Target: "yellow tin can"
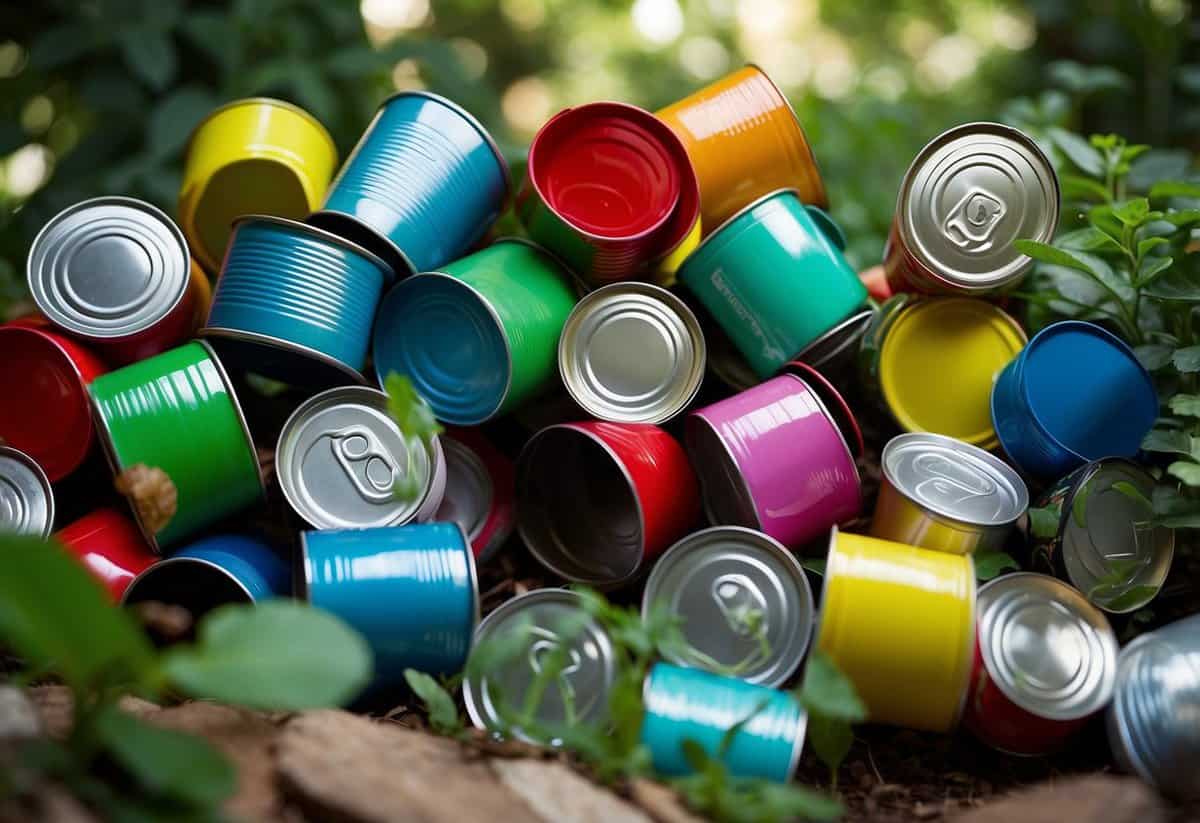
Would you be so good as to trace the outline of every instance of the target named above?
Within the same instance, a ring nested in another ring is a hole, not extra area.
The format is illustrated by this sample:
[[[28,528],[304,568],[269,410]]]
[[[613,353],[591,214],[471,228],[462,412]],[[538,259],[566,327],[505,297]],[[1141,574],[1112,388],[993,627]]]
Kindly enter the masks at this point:
[[[822,597],[822,614],[817,644],[852,681],[868,709],[868,721],[931,731],[947,731],[956,726],[964,705],[973,658],[975,638],[974,612],[976,587],[972,557],[928,550],[832,529]]]
[[[206,322],[212,300],[212,285],[210,280],[196,260],[192,258],[190,262],[189,283],[195,297],[195,306],[193,314],[193,332],[203,327]]]
[[[701,220],[698,215],[691,228],[677,245],[661,258],[651,264],[649,280],[663,287],[668,287],[675,284],[677,271],[682,263],[700,244],[702,236],[701,225]]]
[[[219,270],[234,220],[248,214],[262,214],[302,220],[318,207],[324,198],[337,163],[337,151],[331,135],[315,117],[292,103],[268,98],[249,98],[231,102],[212,111],[195,129],[188,145],[179,204],[179,218],[191,249],[204,268],[212,274]]]

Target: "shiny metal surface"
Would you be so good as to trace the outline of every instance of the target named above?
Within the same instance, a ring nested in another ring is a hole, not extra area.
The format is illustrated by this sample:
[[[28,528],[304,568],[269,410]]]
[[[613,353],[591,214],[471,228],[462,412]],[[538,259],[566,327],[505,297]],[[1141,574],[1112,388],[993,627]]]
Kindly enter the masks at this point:
[[[874,319],[877,312],[875,308],[866,308],[852,315],[819,337],[799,352],[794,358],[810,365],[823,373],[828,372],[845,362],[853,358],[861,340]]]
[[[482,459],[468,446],[449,436],[443,436],[439,438],[446,466],[445,490],[433,519],[444,522],[449,521],[458,523],[473,543],[480,536],[490,514],[495,497],[492,477]]]
[[[46,475],[34,460],[23,452],[13,448],[0,445],[0,533],[25,534],[46,537],[52,532],[55,512],[53,490]]]

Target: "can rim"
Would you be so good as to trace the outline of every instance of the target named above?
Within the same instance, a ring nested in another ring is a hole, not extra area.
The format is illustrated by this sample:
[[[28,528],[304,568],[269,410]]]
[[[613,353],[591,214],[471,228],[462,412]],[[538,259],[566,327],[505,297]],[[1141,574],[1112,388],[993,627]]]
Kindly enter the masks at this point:
[[[449,468],[451,464],[450,455],[461,465],[468,465],[471,472],[477,477],[485,477],[490,487],[494,486],[494,481],[487,465],[481,456],[460,438],[453,436],[448,431],[439,436],[447,467],[447,489],[449,485]],[[479,516],[474,517],[475,522],[471,530],[464,529],[473,546],[482,536],[495,504],[494,499],[491,506]],[[495,496],[494,488],[488,488]]]
[[[308,222],[304,222],[278,216],[262,214],[247,214],[237,217],[231,224],[231,228],[236,231],[237,227],[245,223],[264,223],[280,226],[302,234],[308,234],[328,243],[339,246],[362,257],[380,270],[385,286],[396,279],[396,274],[392,267],[379,256],[362,246],[335,233]],[[236,234],[231,234],[230,245],[236,240]],[[313,214],[323,214],[322,210]]]
[[[299,530],[298,550],[294,556],[292,575],[292,583],[293,597],[299,601],[311,604],[311,584],[309,554],[307,539],[308,530]]]
[[[736,211],[711,231],[705,234],[698,245],[680,264],[678,277],[682,280],[687,266],[700,255],[710,242],[736,221],[754,209],[768,201],[786,193],[791,193],[803,207],[804,204],[798,189],[791,187],[785,187],[772,190],[756,198]]]
[[[865,335],[877,310],[868,306],[857,312],[853,312],[846,318],[808,344],[792,357],[792,360],[798,360],[807,364],[818,370],[832,362],[846,352],[856,347]],[[814,359],[810,357],[812,351],[836,336],[848,331],[853,332],[822,358]]]
[[[297,104],[278,98],[267,96],[252,96],[227,101],[210,110],[192,129],[185,145],[185,154],[191,151],[193,141],[198,132],[220,114],[231,109],[249,105],[260,105],[287,110],[300,116],[314,126],[324,139],[332,153],[336,163],[337,153],[336,144],[326,127],[312,114]]]
[[[300,354],[313,361],[318,361],[321,365],[333,368],[339,375],[350,378],[355,386],[366,386],[368,382],[361,372],[324,353],[301,344],[268,335],[216,326],[206,326],[197,331],[197,340],[204,340],[209,337],[218,340],[223,339],[260,345],[277,350]],[[252,372],[254,369],[245,369]]]
[[[754,69],[767,81],[784,104],[791,115],[792,120],[799,134],[812,167],[819,194],[819,201],[812,204],[822,209],[829,209],[828,197],[822,174],[810,141],[797,113],[789,98],[784,94],[778,85],[762,67],[757,62],[747,62],[745,65]]]
[[[781,373],[801,379],[816,398],[824,414],[835,426],[851,454],[852,461],[865,454],[865,444],[857,417],[841,393],[816,367],[794,358],[783,366]],[[832,414],[821,392],[827,392],[831,400],[835,401],[839,412],[848,425],[856,448],[850,448],[850,439],[837,415]],[[812,383],[819,384],[819,388]]]
[[[978,633],[978,594],[979,588],[973,552],[964,556],[968,565],[969,597],[968,613],[969,617],[967,630],[965,632],[965,646],[961,654],[962,670],[959,685],[959,700],[950,725],[952,730],[961,724],[967,705],[972,678],[974,654]]]
[[[789,377],[799,382],[815,400],[824,417],[836,434],[846,453],[849,464],[854,474],[860,507],[862,502],[861,477],[854,453],[849,444],[836,419],[829,411],[819,392],[812,388],[803,377],[792,372],[785,372],[782,376]]]
[[[401,280],[419,272],[404,251],[389,237],[355,216],[339,211],[321,208],[311,213],[304,219],[304,224],[342,239],[342,235],[333,230],[339,223],[344,224],[369,236],[375,242],[380,243],[380,254],[386,254],[390,261],[385,263],[385,270],[391,273],[390,280],[385,277],[385,285],[397,280]],[[346,240],[376,256],[381,256],[366,249],[362,244]],[[332,228],[322,228],[325,224]]]
[[[145,577],[172,565],[186,565],[190,564],[206,567],[219,573],[231,582],[245,595],[247,602],[255,603],[256,599],[243,582],[227,569],[208,559],[183,555],[175,555],[154,562],[131,580],[122,594],[119,602],[122,606],[127,605],[129,594]]]
[[[453,523],[460,537],[463,551],[466,558],[470,590],[472,595],[471,612],[471,626],[468,634],[472,641],[481,622],[481,605],[482,595],[479,588],[479,581],[475,559],[475,553],[471,541],[463,528],[458,523]],[[468,642],[467,656],[469,656],[472,644]]]
[[[55,506],[53,488],[45,472],[37,461],[25,452],[12,446],[0,444],[0,457],[8,457],[30,470],[43,490],[46,503],[46,522],[42,525],[41,538],[47,538],[54,532]]]
[[[265,477],[249,425],[246,419],[233,384],[219,357],[211,345],[205,340],[199,338],[194,341],[203,348],[214,365],[222,381],[241,428],[249,454],[254,463],[256,474],[259,484],[259,498],[266,497],[266,482]]]
[[[754,523],[749,528],[765,533],[761,516],[753,495],[739,464],[725,439],[717,428],[705,415],[705,409],[700,409],[689,415],[688,421],[698,420],[704,425],[721,448],[720,457],[727,462],[727,466],[735,470],[732,474],[736,475],[738,487],[733,490],[740,493],[741,502],[754,512]],[[701,490],[701,501],[706,516],[710,523],[718,523],[719,519],[713,510],[709,495],[704,492],[706,472],[698,471],[697,474]],[[693,426],[701,424],[694,422]]]

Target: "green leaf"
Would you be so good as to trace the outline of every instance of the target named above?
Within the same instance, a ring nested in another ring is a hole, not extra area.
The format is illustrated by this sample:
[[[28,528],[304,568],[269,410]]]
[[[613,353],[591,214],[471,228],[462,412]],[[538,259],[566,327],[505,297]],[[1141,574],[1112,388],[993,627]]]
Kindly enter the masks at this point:
[[[1100,202],[1107,202],[1110,195],[1108,189],[1100,183],[1090,178],[1069,174],[1064,174],[1060,178],[1064,200],[1083,200],[1094,199]]]
[[[1001,551],[983,551],[974,553],[973,558],[976,578],[981,581],[991,580],[1005,570],[1019,570],[1019,564],[1010,556],[1006,553]]]
[[[231,71],[236,64],[240,43],[240,31],[226,12],[197,10],[188,12],[182,26],[182,32],[191,44],[205,53],[225,72]]]
[[[29,68],[38,71],[49,71],[77,60],[95,49],[97,45],[96,29],[84,22],[73,22],[49,28],[39,32],[30,44],[29,51]]]
[[[1200,504],[1193,511],[1160,517],[1155,521],[1160,525],[1168,528],[1181,529],[1200,529]]]
[[[1143,257],[1149,252],[1155,248],[1162,245],[1169,244],[1169,241],[1163,237],[1149,237],[1138,242],[1136,253],[1139,258]]]
[[[150,117],[147,131],[151,150],[156,157],[166,158],[172,156],[184,147],[192,130],[216,106],[216,100],[208,90],[198,86],[186,86],[173,91],[158,103]]]
[[[1077,526],[1084,528],[1087,524],[1087,505],[1091,492],[1090,485],[1085,483],[1075,494],[1072,501],[1072,518]]]
[[[361,80],[394,64],[397,59],[390,59],[384,54],[366,44],[346,47],[332,54],[325,62],[325,68],[332,76],[355,80]]]
[[[1145,259],[1139,269],[1135,284],[1139,288],[1145,287],[1155,281],[1159,276],[1173,265],[1174,261],[1172,257],[1151,257]]]
[[[1091,265],[1076,254],[1042,242],[1025,239],[1017,239],[1013,245],[1018,251],[1032,258],[1043,262],[1066,267],[1090,274],[1095,274]]]
[[[1172,362],[1177,370],[1182,373],[1191,373],[1200,371],[1200,345],[1177,349],[1172,356]],[[1174,410],[1174,399],[1171,406]]]
[[[1120,613],[1125,612],[1149,601],[1159,592],[1158,587],[1151,585],[1139,585],[1125,589],[1119,593],[1093,590],[1089,594],[1089,598],[1110,611]]]
[[[1148,199],[1144,198],[1133,198],[1115,207],[1112,214],[1122,223],[1127,226],[1137,226],[1146,220],[1150,212]]]
[[[1149,452],[1178,454],[1188,456],[1192,455],[1191,446],[1191,438],[1184,432],[1176,430],[1156,429],[1151,430],[1146,436],[1141,444],[1141,448]],[[1200,404],[1196,407],[1200,410]]]
[[[809,714],[807,730],[807,739],[819,758],[830,770],[836,779],[836,773],[852,746],[854,737],[852,729],[846,721],[817,714]]]
[[[1030,507],[1027,511],[1030,523],[1031,532],[1035,537],[1043,539],[1052,539],[1058,536],[1061,525],[1061,511],[1056,507],[1049,506],[1045,507]]]
[[[1200,209],[1184,209],[1168,211],[1162,219],[1168,222],[1177,228],[1194,225],[1193,224],[1200,223]]]
[[[839,819],[844,813],[844,808],[841,802],[834,796],[824,794],[793,784],[779,784],[761,780],[758,785],[758,790],[766,815],[756,815],[758,820],[778,821],[782,823],[799,819],[810,821],[833,821]]]
[[[1138,191],[1145,191],[1151,188],[1156,182],[1178,178],[1187,174],[1191,164],[1191,154],[1185,150],[1177,149],[1151,149],[1139,157],[1132,164],[1127,180],[1129,186]]]
[[[827,558],[823,557],[803,557],[800,561],[803,568],[816,574],[823,577],[826,571]]]
[[[1134,352],[1141,364],[1149,371],[1155,371],[1164,367],[1171,362],[1175,348],[1169,345],[1155,344],[1149,344],[1135,347]]]
[[[1120,244],[1107,234],[1092,226],[1088,226],[1068,233],[1056,239],[1058,247],[1074,250],[1085,251],[1096,251],[1103,250],[1120,252],[1122,248]]]
[[[1185,302],[1191,303],[1200,301],[1200,275],[1187,271],[1181,266],[1174,266],[1161,276],[1156,278],[1153,283],[1144,288],[1142,294],[1162,300]]]
[[[818,650],[810,656],[798,695],[801,702],[809,712],[850,722],[864,722],[867,718],[867,710],[850,680],[826,653]]]
[[[1093,177],[1104,177],[1104,163],[1102,155],[1085,140],[1080,136],[1056,127],[1052,127],[1046,131],[1054,145],[1078,168],[1085,173]]]
[[[388,374],[385,380],[385,391],[388,396],[388,412],[404,434],[416,437],[427,444],[437,435],[442,433],[443,429],[436,419],[431,408],[425,400],[416,390],[409,378],[392,372]]]
[[[1150,199],[1163,199],[1177,197],[1200,199],[1200,183],[1185,181],[1162,181],[1153,185],[1150,189],[1149,195]]]
[[[169,87],[174,80],[177,69],[177,58],[174,45],[169,34],[142,26],[133,26],[120,30],[119,43],[124,60],[130,71],[152,89],[161,91]]]
[[[1200,487],[1200,464],[1192,461],[1175,461],[1168,466],[1167,471],[1170,475],[1178,479],[1185,484],[1193,488]]]
[[[706,769],[711,758],[700,743],[691,738],[686,738],[681,743],[681,749],[685,759],[689,766],[697,773],[703,773]]]
[[[304,604],[274,599],[254,606],[230,605],[215,610],[200,622],[197,645],[173,649],[165,658],[164,665],[169,678],[179,688],[192,696],[214,699],[267,710],[296,710],[341,705],[357,695],[371,677],[371,652],[364,638],[335,616]]]
[[[1119,481],[1112,484],[1112,489],[1118,492],[1129,499],[1144,505],[1149,512],[1153,507],[1149,498],[1147,498],[1143,492],[1129,481]]]
[[[1191,417],[1200,417],[1200,395],[1188,394],[1177,394],[1170,399],[1169,403],[1169,407],[1173,413]]]
[[[404,677],[410,688],[424,703],[432,726],[436,732],[446,735],[456,734],[463,729],[463,723],[454,700],[449,693],[432,676],[410,668],[404,671]]]

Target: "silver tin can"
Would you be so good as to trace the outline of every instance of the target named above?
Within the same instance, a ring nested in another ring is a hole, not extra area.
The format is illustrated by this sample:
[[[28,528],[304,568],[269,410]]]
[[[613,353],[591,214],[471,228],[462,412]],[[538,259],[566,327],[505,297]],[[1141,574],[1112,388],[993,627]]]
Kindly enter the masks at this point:
[[[469,430],[450,430],[439,437],[446,464],[446,479],[443,497],[434,517],[436,521],[457,522],[470,539],[477,562],[486,562],[511,535],[515,522],[513,467],[507,459],[483,442],[481,436]]]
[[[913,432],[894,436],[881,451],[881,487],[869,534],[873,536],[930,549],[962,554],[977,551],[1000,550],[1011,528],[1025,512],[1030,501],[1026,484],[1012,468],[987,451],[953,438],[937,434]]]
[[[1193,615],[1137,638],[1121,651],[1113,701],[1107,716],[1108,737],[1115,757],[1125,770],[1137,775],[1167,795],[1183,800],[1200,797],[1200,615]]]
[[[39,465],[27,454],[11,447],[0,446],[0,533],[25,534],[47,537],[52,533],[55,511],[53,489],[46,475]]]
[[[350,529],[397,525],[430,520],[441,504],[446,484],[446,463],[439,438],[434,438],[431,449],[423,448],[412,456],[413,469],[426,479],[415,500],[400,500],[394,493],[395,482],[409,470],[410,455],[405,438],[387,410],[387,397],[383,392],[365,387],[337,387],[317,394],[299,406],[282,427],[276,450],[276,470],[282,492],[293,509],[307,522],[318,529]]]
[[[815,620],[813,596],[801,564],[781,543],[759,532],[738,526],[717,526],[693,534],[676,543],[656,563],[646,583],[642,604],[643,618],[660,606],[683,620],[684,648],[664,650],[664,658],[673,663],[728,674],[758,685],[778,687],[795,673],[807,653]]]
[[[469,665],[462,689],[468,716],[477,728],[498,732],[506,730],[517,739],[532,740],[532,736],[518,728],[511,728],[501,712],[504,703],[517,709],[549,655],[565,647],[565,664],[533,713],[537,722],[551,728],[580,724],[604,725],[608,716],[608,696],[616,674],[613,645],[607,631],[584,610],[581,597],[568,589],[539,589],[509,600],[482,620],[475,633],[474,645],[477,649],[499,638],[524,637],[510,658],[498,661],[488,672],[474,672]],[[558,745],[562,740],[553,738],[536,741]]]
[[[646,283],[616,283],[599,288],[580,300],[566,320],[558,347],[559,371],[566,389],[585,412],[598,419],[616,422],[662,423],[681,413],[697,395],[703,379],[706,359],[705,338],[697,318],[684,302],[666,289]]]

